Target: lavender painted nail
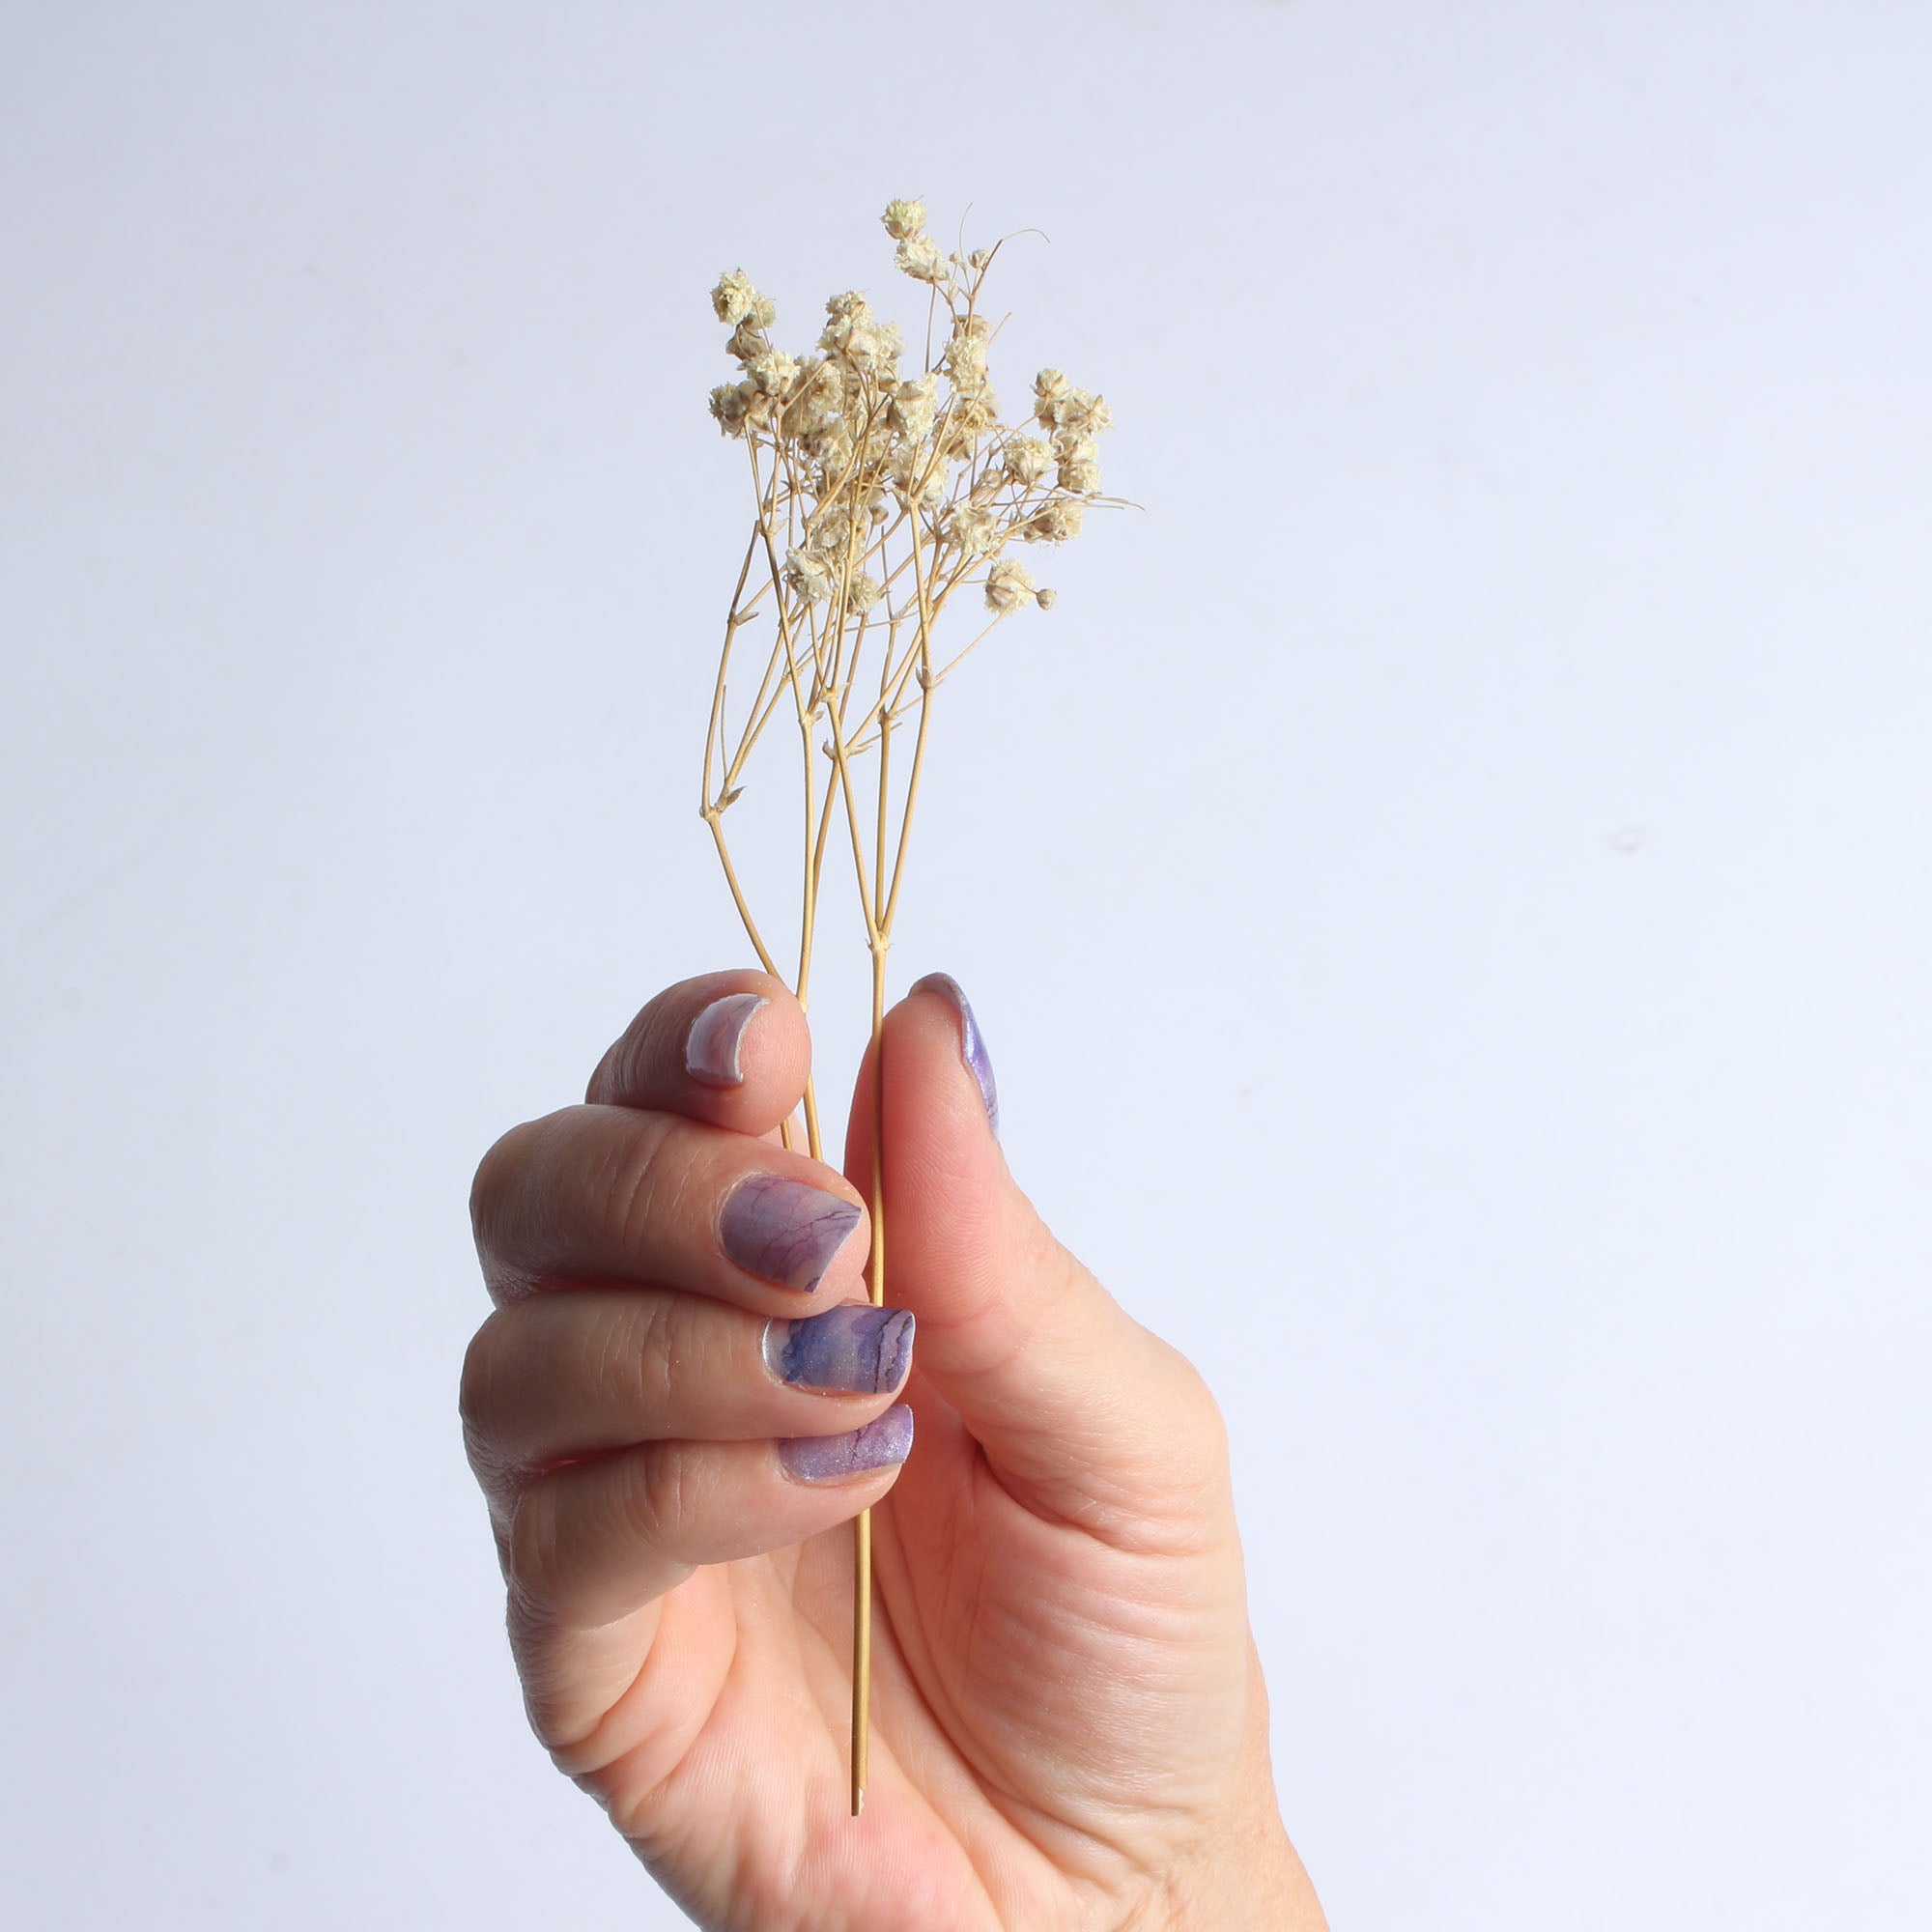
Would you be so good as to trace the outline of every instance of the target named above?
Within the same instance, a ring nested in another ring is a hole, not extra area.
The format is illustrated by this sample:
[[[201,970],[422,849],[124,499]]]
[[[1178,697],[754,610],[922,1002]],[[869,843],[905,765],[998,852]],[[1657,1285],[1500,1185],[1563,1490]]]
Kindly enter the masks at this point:
[[[704,1007],[693,1021],[687,1037],[685,1058],[688,1074],[706,1086],[722,1088],[739,1085],[744,1077],[739,1055],[743,1037],[753,1015],[768,1003],[762,996],[748,993],[723,996]]]
[[[931,974],[915,983],[913,991],[928,990],[940,993],[955,1007],[960,1021],[962,1057],[978,1083],[992,1131],[997,1139],[999,1128],[999,1109],[996,1082],[985,1043],[969,1002],[957,981],[944,974]]]
[[[914,1429],[913,1410],[905,1405],[897,1405],[856,1432],[829,1436],[789,1438],[778,1442],[779,1459],[785,1473],[795,1480],[808,1483],[828,1483],[902,1463],[911,1450]]]
[[[806,1389],[835,1392],[880,1393],[897,1388],[908,1373],[916,1320],[910,1311],[850,1303],[795,1321],[774,1320],[767,1323],[763,1340],[764,1358],[772,1373],[784,1382]]]
[[[824,1191],[775,1174],[753,1174],[737,1185],[724,1202],[719,1230],[724,1253],[738,1265],[768,1281],[808,1292],[816,1290],[832,1259],[859,1222],[861,1208]]]

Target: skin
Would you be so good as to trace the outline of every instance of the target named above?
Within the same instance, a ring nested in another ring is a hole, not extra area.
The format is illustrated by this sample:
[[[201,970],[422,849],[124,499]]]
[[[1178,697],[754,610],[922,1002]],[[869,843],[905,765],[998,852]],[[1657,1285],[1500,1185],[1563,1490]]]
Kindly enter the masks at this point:
[[[667,1892],[701,1926],[740,1932],[1154,1928],[1300,1932],[1325,1923],[1278,1817],[1220,1415],[1192,1366],[1130,1318],[1047,1231],[1011,1178],[962,1054],[959,1012],[940,992],[919,987],[888,1016],[883,1056],[889,1304],[916,1314],[910,1377],[899,1391],[836,1396],[784,1386],[763,1363],[765,1321],[865,1299],[865,1217],[810,1293],[755,1279],[721,1250],[723,1197],[745,1174],[780,1172],[861,1206],[871,1170],[871,1062],[861,1071],[848,1142],[849,1179],[778,1144],[803,1091],[810,1052],[805,1015],[779,981],[745,971],[687,981],[649,1004],[597,1068],[585,1103],[513,1129],[482,1160],[471,1207],[492,1312],[469,1348],[461,1383],[464,1427],[508,1583],[510,1636],[532,1725],[559,1767],[595,1797]],[[865,1816],[848,1808],[852,1517],[874,1506],[873,1734]],[[917,1437],[906,1464],[815,1486],[785,1475],[775,1440],[854,1431],[897,1402],[912,1406]],[[684,1041],[697,1014],[730,992],[764,996],[741,1037],[737,1085],[703,1084],[686,1072]]]

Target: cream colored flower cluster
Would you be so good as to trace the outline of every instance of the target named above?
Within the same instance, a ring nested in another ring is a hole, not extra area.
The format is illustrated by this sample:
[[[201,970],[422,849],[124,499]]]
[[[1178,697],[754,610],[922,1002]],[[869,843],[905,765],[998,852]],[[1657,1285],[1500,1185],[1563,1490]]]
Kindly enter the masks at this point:
[[[1096,440],[1112,422],[1106,402],[1050,368],[1036,378],[1031,419],[1024,428],[1003,426],[987,359],[996,330],[980,307],[981,289],[998,248],[948,254],[928,233],[921,201],[894,200],[882,215],[899,271],[928,290],[927,341],[938,345],[915,373],[905,371],[905,336],[858,291],[833,296],[814,349],[795,356],[773,344],[776,306],[738,270],[722,275],[711,300],[743,376],[711,391],[710,408],[724,434],[748,442],[781,596],[810,611],[813,630],[842,627],[848,617],[924,627],[954,590],[977,584],[995,616],[1054,601],[1019,562],[1003,554],[1009,542],[1061,543],[1080,534],[1086,508],[1101,492]]]

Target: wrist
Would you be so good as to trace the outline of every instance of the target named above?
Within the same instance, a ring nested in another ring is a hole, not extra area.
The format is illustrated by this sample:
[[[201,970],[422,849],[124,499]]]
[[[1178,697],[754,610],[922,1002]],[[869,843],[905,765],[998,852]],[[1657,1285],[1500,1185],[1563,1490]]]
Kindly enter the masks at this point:
[[[1326,1920],[1305,1871],[1271,1803],[1236,1823],[1164,1875],[1159,1888],[1121,1923],[1121,1932],[1326,1932]]]

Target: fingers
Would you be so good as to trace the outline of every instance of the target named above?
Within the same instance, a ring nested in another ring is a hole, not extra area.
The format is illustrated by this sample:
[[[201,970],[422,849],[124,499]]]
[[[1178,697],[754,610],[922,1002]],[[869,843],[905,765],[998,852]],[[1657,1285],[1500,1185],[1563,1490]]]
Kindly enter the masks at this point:
[[[508,1491],[557,1463],[664,1438],[721,1441],[840,1434],[873,1420],[905,1382],[911,1363],[915,1321],[908,1312],[855,1301],[794,1319],[758,1317],[698,1296],[658,1290],[587,1290],[529,1297],[491,1316],[471,1343],[464,1368],[461,1407],[473,1460],[488,1491]]]
[[[920,982],[887,1017],[883,1040],[887,1296],[919,1316],[921,1377],[958,1415],[1008,1490],[1039,1514],[1121,1533],[1159,1516],[1181,1527],[1227,1478],[1220,1418],[1199,1377],[1179,1353],[1139,1325],[1051,1235],[1011,1178],[995,1138],[992,1068],[970,1009],[954,983],[936,975]],[[847,1146],[847,1173],[863,1186],[871,1176],[873,1062],[868,1058],[855,1100]]]
[[[604,1056],[589,1083],[586,1098],[592,1103],[673,1112],[746,1135],[767,1134],[790,1116],[802,1097],[810,1064],[810,1038],[804,1012],[781,981],[753,970],[698,977],[668,989],[647,1004]]]
[[[672,1589],[699,1565],[735,1561],[802,1541],[847,1520],[884,1496],[912,1445],[913,1412],[900,1404],[853,1432],[778,1441],[650,1443],[559,1470],[528,1488],[515,1506],[506,1542],[505,1568],[519,1608],[547,1622],[587,1629],[612,1622]]]
[[[512,1130],[485,1155],[472,1191],[472,1217],[485,1279],[499,1306],[546,1286],[600,1282],[647,1282],[724,1299],[763,1314],[797,1314],[802,1293],[829,1302],[849,1298],[860,1282],[867,1237],[865,1211],[855,1190],[831,1169],[776,1146],[675,1116],[611,1105],[570,1108]]]

